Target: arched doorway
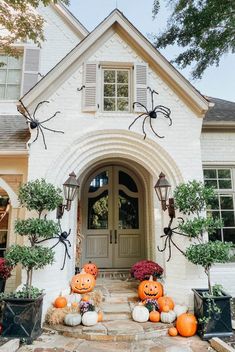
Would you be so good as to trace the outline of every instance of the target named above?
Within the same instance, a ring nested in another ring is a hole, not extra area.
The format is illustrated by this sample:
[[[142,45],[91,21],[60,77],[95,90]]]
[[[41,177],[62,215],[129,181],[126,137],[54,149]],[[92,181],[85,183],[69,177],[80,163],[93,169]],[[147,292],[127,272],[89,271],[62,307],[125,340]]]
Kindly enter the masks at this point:
[[[84,238],[83,242],[82,261],[86,262],[90,260],[94,261],[100,268],[128,268],[137,261],[145,258],[145,231],[143,223],[144,217],[143,201],[144,193],[141,182],[137,175],[131,170],[125,166],[109,164],[95,170],[88,176],[84,185],[83,196],[83,207],[82,226]]]

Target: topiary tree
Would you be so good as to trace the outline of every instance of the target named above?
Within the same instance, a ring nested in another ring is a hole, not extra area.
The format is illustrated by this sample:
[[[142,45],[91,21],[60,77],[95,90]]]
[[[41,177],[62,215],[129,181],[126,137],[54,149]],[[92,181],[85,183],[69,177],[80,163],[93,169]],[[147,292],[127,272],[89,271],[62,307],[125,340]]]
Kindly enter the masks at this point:
[[[179,224],[180,231],[188,236],[190,240],[194,239],[196,243],[190,245],[187,249],[185,253],[186,256],[189,261],[196,265],[201,265],[208,277],[208,284],[209,294],[212,294],[212,289],[210,277],[210,268],[216,263],[224,263],[230,260],[232,245],[231,243],[224,243],[220,241],[207,241],[204,236],[206,232],[208,236],[212,235],[215,231],[223,226],[223,222],[219,219],[204,215],[209,206],[216,196],[213,188],[205,186],[202,182],[194,180],[179,185],[175,190],[174,194],[175,206],[179,211],[191,217]]]
[[[19,200],[21,205],[26,207],[29,211],[33,210],[37,212],[38,216],[37,218],[31,217],[25,220],[17,220],[15,226],[15,231],[21,236],[28,236],[29,245],[13,245],[7,250],[5,258],[6,258],[8,265],[13,267],[20,263],[26,271],[27,277],[26,281],[25,296],[30,298],[33,291],[32,288],[32,276],[34,270],[41,269],[45,266],[54,262],[54,253],[50,248],[44,247],[38,244],[40,240],[49,238],[60,232],[59,225],[52,220],[47,220],[46,218],[47,212],[51,211],[57,208],[58,205],[62,203],[63,199],[61,195],[61,190],[48,183],[43,179],[39,180],[31,181],[21,186],[19,193]]]

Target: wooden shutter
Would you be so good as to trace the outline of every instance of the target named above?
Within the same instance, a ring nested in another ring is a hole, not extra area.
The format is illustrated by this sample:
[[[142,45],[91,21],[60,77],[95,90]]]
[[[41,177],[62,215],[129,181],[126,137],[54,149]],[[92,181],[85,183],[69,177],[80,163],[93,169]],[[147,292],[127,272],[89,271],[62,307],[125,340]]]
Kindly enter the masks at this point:
[[[83,91],[83,111],[96,111],[97,109],[97,63],[91,62],[84,64],[84,83],[85,87]]]
[[[147,90],[148,82],[147,84],[148,69],[148,65],[146,64],[135,64],[134,71],[135,69],[135,76],[134,74],[135,80],[135,95],[134,100],[135,102],[139,102],[148,108],[147,105],[147,100],[148,102],[147,95]],[[145,111],[142,107],[137,104],[135,104],[135,110],[136,112],[140,112]]]
[[[23,83],[23,89],[22,91],[23,95],[27,93],[38,81],[39,66],[40,58],[40,49],[38,48],[25,48],[24,62]]]

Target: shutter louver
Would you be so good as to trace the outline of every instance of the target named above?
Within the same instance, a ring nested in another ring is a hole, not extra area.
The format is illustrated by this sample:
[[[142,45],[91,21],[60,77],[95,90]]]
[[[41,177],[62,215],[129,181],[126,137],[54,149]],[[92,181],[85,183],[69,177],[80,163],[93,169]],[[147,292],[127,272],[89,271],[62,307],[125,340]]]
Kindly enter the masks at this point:
[[[148,68],[147,64],[136,64],[135,67],[135,102],[138,102],[142,104],[146,107],[147,107],[147,78]],[[137,104],[135,106],[135,110],[136,112],[140,112],[145,111],[142,107]]]
[[[23,89],[22,93],[25,94],[38,82],[39,65],[40,59],[40,49],[38,48],[25,48],[24,67]]]
[[[87,63],[83,66],[85,66],[84,73],[84,83],[85,87],[83,91],[83,111],[96,111],[97,109],[97,63]]]

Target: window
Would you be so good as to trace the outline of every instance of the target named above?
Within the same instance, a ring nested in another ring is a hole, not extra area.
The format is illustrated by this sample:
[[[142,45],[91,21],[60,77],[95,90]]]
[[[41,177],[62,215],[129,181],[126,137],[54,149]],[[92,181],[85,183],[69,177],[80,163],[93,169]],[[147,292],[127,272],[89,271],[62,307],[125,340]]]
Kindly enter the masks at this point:
[[[17,59],[15,58],[4,55],[0,55],[0,64],[1,62],[0,71],[0,100],[17,100],[20,96],[21,81],[22,71],[22,56]]]
[[[130,69],[109,69],[103,69],[103,111],[122,112],[126,112],[130,111]]]
[[[214,217],[222,219],[224,224],[223,228],[219,229],[216,233],[211,236],[210,240],[232,241],[235,245],[235,184],[234,179],[235,173],[235,169],[231,168],[204,168],[204,179],[205,185],[212,186],[216,191],[217,196],[215,200],[210,204],[210,208],[207,210],[208,214]]]

